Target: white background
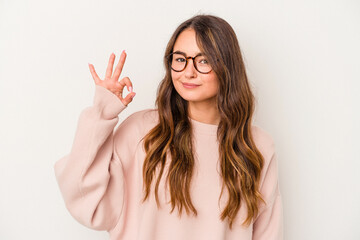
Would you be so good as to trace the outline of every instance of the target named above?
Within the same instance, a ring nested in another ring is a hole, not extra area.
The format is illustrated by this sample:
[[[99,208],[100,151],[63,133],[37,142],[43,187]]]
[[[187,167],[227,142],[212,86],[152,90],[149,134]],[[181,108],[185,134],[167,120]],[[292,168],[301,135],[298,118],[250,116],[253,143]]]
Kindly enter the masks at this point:
[[[90,230],[76,222],[67,211],[56,182],[53,167],[55,162],[70,151],[79,115],[82,109],[92,104],[95,87],[87,63],[93,63],[100,77],[104,76],[108,58],[113,51],[118,58],[121,50],[126,49],[128,56],[122,76],[129,76],[134,83],[135,99],[120,116],[120,121],[133,112],[154,107],[156,89],[164,73],[162,58],[168,40],[175,29],[180,23],[198,13],[214,14],[227,20],[237,33],[251,83],[257,99],[255,123],[270,133],[275,140],[278,157],[280,185],[284,207],[285,239],[294,240],[320,239],[349,240],[360,239],[360,162],[359,152],[360,118],[359,110],[360,70],[360,3],[356,1],[333,0],[271,1],[213,1],[209,0],[187,1],[109,1],[83,0],[79,1],[19,0],[0,0],[0,203],[0,240],[23,239],[108,239],[108,233]]]

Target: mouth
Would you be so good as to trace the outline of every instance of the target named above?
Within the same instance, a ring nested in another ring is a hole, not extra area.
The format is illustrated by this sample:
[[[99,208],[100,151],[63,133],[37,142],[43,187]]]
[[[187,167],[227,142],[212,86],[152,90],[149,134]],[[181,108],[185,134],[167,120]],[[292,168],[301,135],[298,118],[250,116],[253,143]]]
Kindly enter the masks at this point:
[[[201,86],[196,84],[190,83],[182,83],[183,87],[186,88],[190,88],[188,89],[199,87],[197,86]]]

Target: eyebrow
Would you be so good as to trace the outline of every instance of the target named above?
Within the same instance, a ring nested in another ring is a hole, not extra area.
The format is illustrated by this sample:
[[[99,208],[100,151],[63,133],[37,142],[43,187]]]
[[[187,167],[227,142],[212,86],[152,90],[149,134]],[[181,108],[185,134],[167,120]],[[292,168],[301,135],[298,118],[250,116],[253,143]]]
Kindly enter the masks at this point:
[[[180,51],[176,51],[172,53],[174,53],[181,54],[185,56],[186,56],[188,55],[184,52]],[[201,53],[196,54],[195,57],[198,56],[203,56],[204,54],[200,52]]]

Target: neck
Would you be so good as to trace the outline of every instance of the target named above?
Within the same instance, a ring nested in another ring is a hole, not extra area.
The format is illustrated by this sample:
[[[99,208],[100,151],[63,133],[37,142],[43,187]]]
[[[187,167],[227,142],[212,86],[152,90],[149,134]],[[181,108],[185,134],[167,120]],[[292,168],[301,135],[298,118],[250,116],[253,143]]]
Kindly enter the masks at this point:
[[[217,105],[214,103],[208,103],[210,102],[205,103],[193,102],[189,102],[188,107],[188,114],[191,119],[207,124],[218,125],[220,121],[220,115],[217,109]]]

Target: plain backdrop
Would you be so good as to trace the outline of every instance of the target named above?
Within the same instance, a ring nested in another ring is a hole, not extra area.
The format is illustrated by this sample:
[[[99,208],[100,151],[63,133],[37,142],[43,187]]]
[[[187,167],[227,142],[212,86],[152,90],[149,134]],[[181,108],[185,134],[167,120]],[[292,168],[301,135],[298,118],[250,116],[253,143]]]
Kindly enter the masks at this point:
[[[122,76],[129,76],[133,83],[136,95],[132,103],[119,115],[119,123],[131,113],[147,108],[153,108],[158,84],[164,75],[162,58],[168,40],[175,29],[180,23],[198,13],[213,14],[221,17],[229,22],[237,34],[246,64],[248,74],[257,102],[254,123],[269,132],[274,139],[278,158],[280,186],[283,199],[285,240],[338,239],[354,240],[360,239],[360,158],[359,154],[360,116],[359,110],[360,70],[360,1],[340,0],[265,1],[243,0],[234,1],[188,0],[174,1],[157,0],[149,1],[64,0],[60,1],[38,0],[0,0],[0,207],[0,240],[27,239],[90,239],[108,239],[108,234],[84,227],[73,219],[66,209],[55,178],[53,167],[55,162],[70,151],[79,115],[84,108],[92,104],[95,87],[87,65],[92,62],[101,79],[104,75],[109,56],[114,51],[117,60],[122,50],[126,49],[128,56]]]

